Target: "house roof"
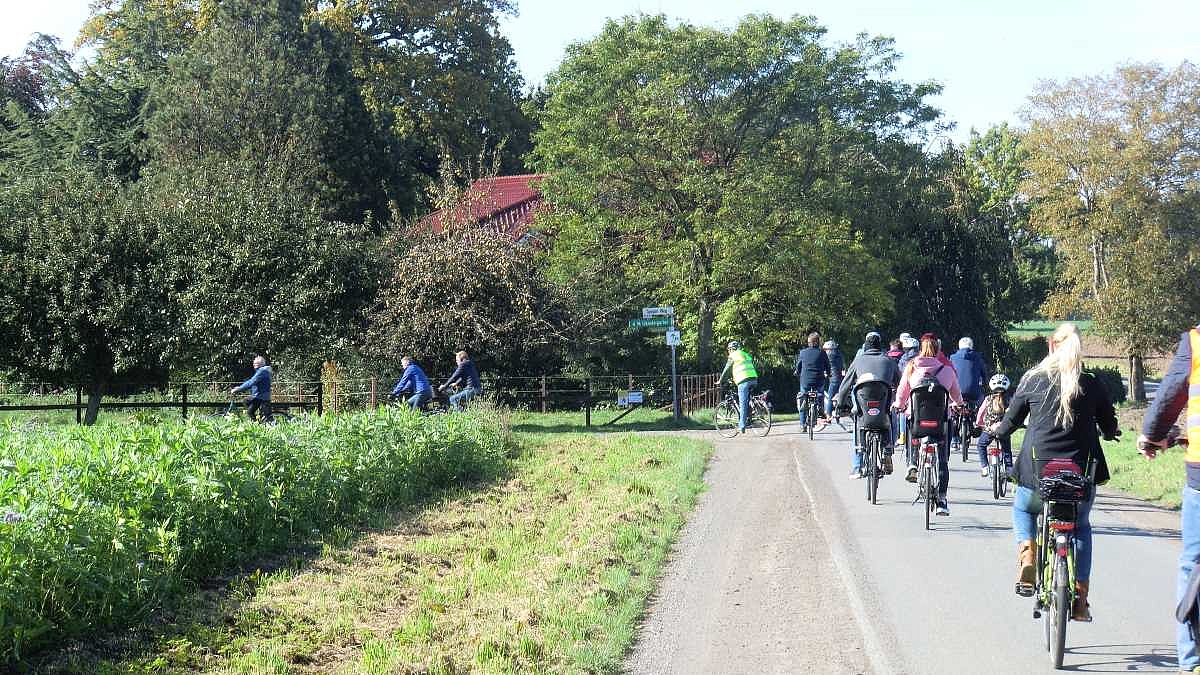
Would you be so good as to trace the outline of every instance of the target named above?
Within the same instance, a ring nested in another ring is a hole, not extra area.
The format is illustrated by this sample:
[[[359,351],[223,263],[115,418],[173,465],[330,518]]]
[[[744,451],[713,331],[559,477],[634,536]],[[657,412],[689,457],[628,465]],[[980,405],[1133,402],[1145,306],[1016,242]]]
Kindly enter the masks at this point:
[[[432,213],[427,219],[434,230],[440,233],[449,222],[469,222],[485,226],[497,232],[518,239],[523,236],[536,215],[536,207],[543,200],[538,186],[544,178],[544,173],[497,177],[477,180],[464,192],[462,200],[458,205]]]

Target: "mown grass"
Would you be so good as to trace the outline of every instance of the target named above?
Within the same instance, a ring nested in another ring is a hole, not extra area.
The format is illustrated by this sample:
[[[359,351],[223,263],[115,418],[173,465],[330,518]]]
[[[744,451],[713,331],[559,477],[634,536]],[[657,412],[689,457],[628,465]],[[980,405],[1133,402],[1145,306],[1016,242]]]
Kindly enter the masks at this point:
[[[542,430],[519,435],[520,450],[498,483],[455,488],[423,509],[380,514],[374,527],[358,535],[342,529],[327,535],[319,555],[286,561],[275,572],[243,575],[220,589],[198,593],[189,607],[113,655],[110,644],[63,652],[39,667],[46,672],[142,673],[617,673],[671,544],[702,488],[702,474],[711,446],[705,442],[669,435],[556,433],[562,419],[543,419],[540,426],[527,417],[525,424]]]

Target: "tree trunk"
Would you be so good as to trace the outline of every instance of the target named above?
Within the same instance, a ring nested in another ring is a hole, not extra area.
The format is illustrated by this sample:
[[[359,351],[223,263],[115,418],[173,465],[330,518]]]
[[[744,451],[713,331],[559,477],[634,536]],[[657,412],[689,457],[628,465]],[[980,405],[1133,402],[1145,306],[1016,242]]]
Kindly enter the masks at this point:
[[[100,401],[106,387],[104,381],[98,381],[92,385],[88,397],[88,402],[83,421],[83,425],[94,425],[98,416]]]
[[[698,315],[697,354],[701,373],[707,373],[714,372],[712,361],[713,347],[713,325],[715,309],[708,298],[700,298],[698,305]]]
[[[1129,358],[1129,366],[1130,374],[1128,382],[1128,395],[1129,400],[1136,404],[1144,404],[1146,400],[1144,381],[1144,370],[1143,357],[1139,355],[1131,355]]]

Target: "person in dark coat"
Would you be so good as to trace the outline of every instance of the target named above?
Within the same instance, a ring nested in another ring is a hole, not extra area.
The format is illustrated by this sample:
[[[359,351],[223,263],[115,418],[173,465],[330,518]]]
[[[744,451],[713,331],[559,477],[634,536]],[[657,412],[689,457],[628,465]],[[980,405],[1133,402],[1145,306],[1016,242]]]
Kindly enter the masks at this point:
[[[1106,390],[1097,377],[1083,370],[1080,335],[1073,323],[1063,323],[1048,340],[1049,354],[1040,364],[1025,374],[1003,419],[989,430],[992,437],[1009,438],[1016,429],[1026,423],[1027,428],[1014,473],[1017,482],[1012,509],[1013,526],[1018,544],[1018,574],[1015,592],[1025,596],[1032,595],[1036,571],[1034,545],[1038,517],[1043,507],[1038,488],[1043,469],[1050,460],[1063,459],[1072,461],[1084,471],[1090,472],[1096,485],[1104,484],[1110,477],[1098,430],[1110,441],[1120,435],[1114,407]],[[1075,532],[1076,577],[1076,600],[1071,612],[1073,620],[1090,621],[1091,616],[1087,601],[1092,560],[1092,531],[1089,516],[1094,499],[1094,490],[1078,505]]]
[[[831,369],[829,359],[820,347],[821,341],[819,333],[813,332],[807,338],[807,347],[798,353],[793,372],[798,379],[798,385],[797,402],[800,413],[799,420],[802,431],[807,431],[807,424],[816,424],[819,420],[807,420],[807,415],[803,405],[804,396],[809,392],[816,392],[823,395],[825,389],[831,373]]]

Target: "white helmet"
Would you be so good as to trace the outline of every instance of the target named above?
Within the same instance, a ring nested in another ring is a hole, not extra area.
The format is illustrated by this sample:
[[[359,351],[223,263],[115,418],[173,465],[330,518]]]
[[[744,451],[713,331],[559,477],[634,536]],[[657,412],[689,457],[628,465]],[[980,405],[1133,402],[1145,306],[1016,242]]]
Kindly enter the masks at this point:
[[[997,391],[1007,391],[1012,383],[1006,375],[998,373],[998,374],[992,376],[989,381],[989,389],[994,392]]]
[[[837,349],[838,346],[836,342],[832,340],[828,340],[823,344],[822,348],[825,350],[830,350]]]
[[[912,349],[918,346],[918,341],[910,336],[906,337],[902,337],[901,341],[902,343],[902,347],[906,350]]]
[[[959,340],[958,345],[959,349],[974,349],[973,339],[969,337],[963,337]]]

